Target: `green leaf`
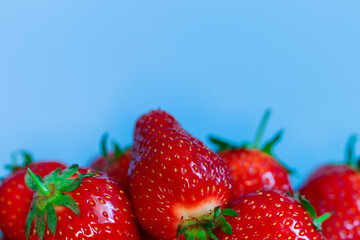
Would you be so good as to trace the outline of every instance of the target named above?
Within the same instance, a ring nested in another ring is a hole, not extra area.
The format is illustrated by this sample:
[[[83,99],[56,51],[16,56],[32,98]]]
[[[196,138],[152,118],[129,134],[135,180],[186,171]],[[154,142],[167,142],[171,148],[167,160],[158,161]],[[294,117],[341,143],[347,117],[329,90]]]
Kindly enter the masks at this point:
[[[233,149],[239,147],[235,145],[226,140],[220,138],[216,136],[210,136],[209,139],[210,142],[217,146],[217,151],[219,151],[227,149]]]
[[[223,232],[229,235],[233,234],[232,233],[232,228],[231,226],[222,215],[219,219],[220,223],[220,227]]]
[[[76,164],[72,165],[70,167],[63,170],[59,178],[62,180],[66,179],[72,176],[76,173],[78,172],[79,166]]]
[[[39,190],[38,189],[38,187],[37,186],[28,173],[25,176],[25,183],[27,187],[35,191]]]
[[[41,177],[37,175],[36,175],[32,172],[30,168],[27,168],[27,173],[25,176],[25,182],[28,181],[28,183],[31,187],[35,187],[31,184],[36,184],[37,190],[38,188],[38,193],[40,193],[47,197],[49,197],[51,194],[50,190],[45,186]],[[30,178],[31,179],[33,183],[30,182]],[[27,174],[30,177],[26,177]]]
[[[208,229],[212,229],[216,227],[215,226],[213,222],[209,219],[205,219],[201,221],[200,225],[204,228]]]
[[[349,166],[353,166],[357,163],[354,162],[355,154],[355,144],[357,140],[357,139],[356,135],[351,135],[353,136],[350,136],[347,142],[345,152],[345,158],[346,162]]]
[[[95,170],[97,171],[95,171],[88,173],[82,174],[82,176],[83,178],[87,178],[96,176],[99,172],[100,171]]]
[[[12,153],[11,157],[12,161],[12,164],[9,164],[5,165],[5,168],[12,171],[13,172],[20,168],[27,166],[33,162],[33,158],[31,154],[28,151],[22,150],[18,151],[14,152],[16,153]],[[22,156],[23,160],[23,162],[22,164],[18,164],[18,157],[19,155]]]
[[[113,141],[112,144],[113,144],[114,152],[114,157],[116,158],[124,154],[124,153],[121,149],[120,145],[115,141]]]
[[[216,221],[221,214],[222,211],[220,206],[219,206],[215,208],[214,213],[214,221]]]
[[[269,118],[271,114],[271,110],[269,109],[267,109],[264,114],[261,121],[257,131],[253,146],[253,148],[259,148],[261,140],[262,137],[266,126],[268,122]]]
[[[232,234],[232,228],[226,220],[224,216],[226,215],[232,217],[238,216],[237,212],[232,209],[226,208],[222,210],[220,205],[213,210],[211,214],[198,217],[199,218],[186,219],[181,222],[178,228],[177,233],[177,238],[179,238],[182,234],[186,240],[194,239],[198,240],[202,239],[206,240],[210,238],[217,239],[215,235],[212,232],[214,229],[219,228],[227,234]]]
[[[108,133],[104,133],[102,137],[101,138],[101,153],[104,158],[107,158],[108,157],[107,142],[109,134]]]
[[[35,191],[38,191],[39,189],[37,185],[33,180],[31,176],[30,176],[28,172],[25,176],[25,183],[28,187],[29,188]],[[42,178],[39,175],[35,175],[37,179],[41,182],[43,182]]]
[[[36,207],[35,203],[33,203],[30,208],[28,215],[27,214],[25,229],[26,239],[29,239],[31,228],[32,222],[38,211],[37,207]]]
[[[248,141],[245,141],[241,143],[240,147],[243,148],[248,149],[252,149],[253,148],[253,144]]]
[[[314,225],[317,230],[320,231],[322,230],[322,223],[326,220],[330,218],[332,214],[330,213],[326,213],[324,214],[319,217],[314,219],[313,222]]]
[[[207,238],[207,233],[205,231],[201,230],[194,232],[192,235],[193,238],[191,238],[196,240],[198,239],[201,240],[206,240]]]
[[[71,196],[67,194],[63,194],[62,196],[57,199],[55,199],[53,203],[56,204],[54,205],[64,206],[72,210],[76,215],[80,216],[80,211],[78,206],[75,201]]]
[[[73,191],[79,187],[80,187],[80,186],[82,182],[82,176],[83,178],[82,174],[79,173],[79,177],[76,179],[68,179],[70,180],[74,180],[68,184],[65,185],[60,187],[59,190],[63,192],[69,192]]]
[[[182,229],[182,227],[180,223],[177,229],[177,239],[179,239]]]
[[[180,235],[184,235],[187,231],[185,230],[187,230],[187,226],[183,226],[180,232]]]
[[[223,215],[228,216],[237,217],[239,216],[237,212],[234,210],[229,208],[225,208],[221,210],[222,214]]]
[[[219,240],[218,239],[211,231],[209,231],[207,232],[210,237],[215,240]]]
[[[51,183],[49,182],[57,181],[58,178],[61,170],[62,169],[58,168],[52,172],[48,175],[44,177],[44,184],[47,185]]]
[[[35,222],[35,226],[36,232],[40,240],[42,240],[44,236],[45,230],[45,222],[44,217],[45,211],[41,211],[39,208],[38,213]]]
[[[281,139],[284,132],[283,130],[279,130],[272,139],[271,139],[267,142],[266,142],[264,147],[263,147],[262,151],[272,156],[273,154],[272,150],[273,150],[274,145],[278,143]]]
[[[313,216],[311,217],[316,218],[316,212],[312,205],[311,204],[304,196],[300,195],[301,202],[305,209],[309,212],[310,216]]]
[[[24,160],[24,166],[27,166],[33,162],[33,158],[31,154],[30,153],[26,151],[22,151],[22,153]]]
[[[55,210],[53,204],[52,205],[51,203],[47,205],[47,224],[49,229],[51,233],[55,236],[56,231],[57,219],[56,211]]]

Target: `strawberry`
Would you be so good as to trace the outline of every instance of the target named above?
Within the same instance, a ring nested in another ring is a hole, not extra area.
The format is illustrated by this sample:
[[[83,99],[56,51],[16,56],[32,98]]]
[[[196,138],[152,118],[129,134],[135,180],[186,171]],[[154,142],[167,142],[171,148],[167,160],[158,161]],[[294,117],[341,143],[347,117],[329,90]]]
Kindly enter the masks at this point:
[[[134,142],[129,172],[129,187],[130,197],[140,224],[148,233],[157,239],[176,239],[180,234],[182,238],[191,239],[207,239],[213,236],[212,231],[215,226],[222,223],[215,221],[215,211],[226,204],[230,195],[231,185],[231,177],[226,165],[216,154],[201,142],[185,131],[173,117],[164,111],[156,110],[148,113],[139,118],[136,124],[134,135]],[[217,210],[217,214],[228,214],[229,210]]]
[[[33,191],[26,187],[24,177],[25,179],[26,169],[16,164],[16,160],[12,166],[6,166],[14,172],[2,180],[0,187],[0,228],[7,240],[25,240],[26,238],[24,231],[26,215],[30,207],[33,194]],[[53,161],[33,163],[31,155],[26,152],[22,152],[24,159],[24,165],[42,177],[58,168],[66,168],[66,166],[61,163]]]
[[[102,156],[96,159],[90,166],[91,168],[99,170],[107,173],[111,177],[119,181],[119,184],[127,190],[128,178],[128,173],[129,165],[131,157],[131,148],[121,149],[118,143],[113,142],[114,151],[110,154],[107,149],[107,144],[108,134],[104,134],[101,141],[101,148]]]
[[[360,239],[360,207],[359,203],[360,195],[360,175],[359,171],[360,167],[360,160],[357,164],[354,157],[354,147],[356,139],[353,135],[349,140],[347,144],[346,153],[347,164],[331,165],[326,165],[321,167],[311,174],[299,191],[303,195],[309,200],[319,214],[329,211],[333,213],[329,220],[324,223],[324,227],[323,234],[329,239]]]
[[[291,239],[318,240],[325,239],[323,235],[319,232],[322,222],[328,218],[329,213],[317,218],[314,210],[307,200],[301,196],[296,195],[297,200],[278,190],[260,190],[244,195],[230,205],[238,214],[239,216],[235,218],[231,218],[227,219],[229,224],[234,228],[233,232],[231,236],[219,232],[217,235],[220,240],[234,240],[238,239],[257,240],[280,240]]]
[[[128,198],[123,188],[119,186],[117,182],[102,172],[93,172],[93,169],[83,168],[79,169],[78,165],[74,165],[62,171],[58,169],[43,178],[34,174],[29,169],[26,178],[26,182],[28,187],[36,191],[26,222],[25,234],[32,240],[92,239],[96,240],[115,239],[140,239],[134,215]]]
[[[261,188],[268,189],[277,189],[282,190],[285,192],[289,191],[292,192],[292,188],[289,179],[289,171],[281,164],[275,158],[272,153],[272,148],[281,138],[283,131],[280,130],[271,140],[266,143],[264,147],[260,147],[260,141],[266,124],[270,115],[269,109],[265,114],[262,120],[254,143],[245,143],[238,145],[227,142],[214,136],[210,137],[210,141],[218,146],[218,154],[225,162],[230,170],[233,181],[233,188],[231,197],[231,201],[233,201],[245,194],[249,193]]]

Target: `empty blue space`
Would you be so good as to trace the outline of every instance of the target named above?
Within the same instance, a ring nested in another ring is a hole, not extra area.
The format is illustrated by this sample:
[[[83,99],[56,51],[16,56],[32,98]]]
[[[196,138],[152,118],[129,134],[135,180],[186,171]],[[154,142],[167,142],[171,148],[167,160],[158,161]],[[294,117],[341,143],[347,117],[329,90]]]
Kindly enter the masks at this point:
[[[19,149],[26,149],[32,152],[35,158],[40,160],[57,159],[70,163],[88,164],[99,152],[99,139],[105,131],[123,145],[130,145],[136,119],[147,111],[160,108],[169,112],[192,134],[205,142],[210,133],[239,142],[253,139],[262,114],[268,108],[272,108],[272,115],[264,136],[264,142],[280,129],[284,129],[285,135],[274,151],[277,157],[298,172],[291,178],[296,187],[317,167],[328,162],[343,162],[345,142],[352,133],[360,133],[360,1],[234,1],[157,0],[153,1],[92,0],[32,1],[1,1],[0,9],[0,177],[8,174],[1,166],[10,162],[10,154]],[[360,155],[360,142],[356,148]]]

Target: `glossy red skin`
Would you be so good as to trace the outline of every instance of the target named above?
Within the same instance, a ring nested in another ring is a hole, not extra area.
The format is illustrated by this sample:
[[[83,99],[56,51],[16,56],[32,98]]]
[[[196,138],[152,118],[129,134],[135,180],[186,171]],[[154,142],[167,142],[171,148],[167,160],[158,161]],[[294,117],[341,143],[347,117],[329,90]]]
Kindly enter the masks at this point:
[[[107,173],[112,178],[116,179],[123,188],[127,189],[128,183],[128,173],[129,165],[131,158],[131,150],[127,150],[124,154],[118,157],[109,163],[108,162],[104,157],[100,157],[93,162],[90,167]],[[114,153],[110,153],[108,156],[110,159],[114,157]]]
[[[325,237],[321,233],[316,230],[308,213],[302,205],[301,205],[294,199],[282,192],[277,190],[257,190],[257,191],[243,196],[229,206],[239,214],[239,217],[226,217],[226,219],[232,227],[233,231],[232,235],[228,235],[219,231],[216,235],[220,240],[238,240],[242,239],[251,240],[285,240],[289,239],[294,240],[325,240]]]
[[[7,240],[25,240],[26,238],[24,231],[26,218],[28,212],[30,208],[33,197],[33,191],[26,186],[24,178],[27,171],[24,167],[4,179],[0,186],[0,228]],[[63,164],[58,162],[51,161],[49,162],[39,162],[33,163],[28,166],[34,173],[43,177],[58,168],[63,169],[67,167]]]
[[[96,176],[83,179],[81,186],[75,190],[69,193],[78,204],[80,211],[80,216],[77,216],[74,212],[67,208],[63,207],[55,207],[58,219],[56,233],[54,237],[46,228],[43,240],[58,240],[81,239],[104,240],[121,239],[141,239],[137,228],[135,216],[132,209],[128,198],[123,188],[119,186],[117,181],[109,177],[105,173],[99,172]],[[39,240],[38,236],[34,232],[34,225],[31,232],[30,240]],[[79,173],[86,173],[93,170],[86,168],[81,168]]]
[[[334,239],[360,239],[360,173],[356,170],[346,165],[327,165],[320,168],[312,174],[306,182],[300,189],[300,194],[305,196],[311,203],[320,215],[327,212],[331,212],[333,213],[331,217],[323,223],[323,232],[326,237],[331,240]]]
[[[182,129],[179,123],[171,116],[165,112],[160,110],[150,112],[139,119],[136,124],[133,149],[129,172],[129,192],[139,223],[146,231],[157,239],[176,239],[176,232],[182,216],[199,217],[189,213],[187,215],[184,209],[204,208],[206,213],[217,206],[226,204],[230,195],[231,187],[231,177],[226,165],[221,158],[201,142]],[[206,209],[205,202],[211,202],[211,209]]]
[[[218,153],[227,165],[231,173],[233,184],[232,193],[230,202],[234,201],[238,198],[246,194],[261,188],[266,189],[277,189],[286,192],[293,192],[290,182],[288,171],[272,156],[257,149],[252,149],[239,148],[235,149],[230,149],[221,151]]]

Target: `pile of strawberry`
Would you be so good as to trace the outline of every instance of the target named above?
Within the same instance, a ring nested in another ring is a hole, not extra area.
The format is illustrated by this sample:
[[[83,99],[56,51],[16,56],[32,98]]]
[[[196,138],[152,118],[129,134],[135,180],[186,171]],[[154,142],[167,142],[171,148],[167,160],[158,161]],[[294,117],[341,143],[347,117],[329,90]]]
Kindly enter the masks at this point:
[[[185,131],[173,117],[164,111],[156,110],[148,113],[139,118],[135,125],[133,144],[131,148],[121,149],[117,143],[113,144],[113,151],[107,152],[107,134],[102,139],[102,156],[94,161],[90,167],[68,166],[56,161],[33,162],[29,154],[23,154],[25,161],[24,166],[9,166],[13,173],[2,180],[0,187],[0,228],[6,240],[94,239],[99,240],[134,239],[147,239],[170,240],[178,239],[195,240],[215,239],[280,240],[360,239],[360,181],[359,166],[354,156],[354,138],[350,138],[347,149],[347,164],[324,166],[317,170],[298,191],[294,191],[289,180],[290,171],[273,156],[273,147],[282,137],[282,130],[262,146],[261,137],[270,113],[265,113],[254,142],[236,144],[214,137],[209,138],[218,148],[216,153],[200,141]]]

